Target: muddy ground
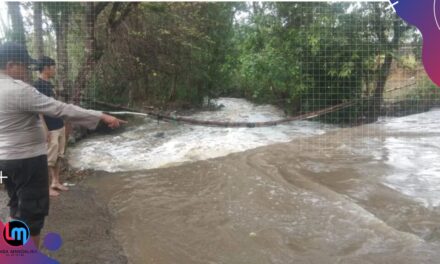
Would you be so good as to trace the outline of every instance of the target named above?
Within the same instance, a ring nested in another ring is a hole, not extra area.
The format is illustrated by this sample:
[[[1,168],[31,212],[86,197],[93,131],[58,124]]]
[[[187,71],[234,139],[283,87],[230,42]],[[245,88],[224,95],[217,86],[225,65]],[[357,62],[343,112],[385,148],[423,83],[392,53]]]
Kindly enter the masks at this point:
[[[50,252],[46,249],[42,249],[43,253],[55,259],[61,263],[71,264],[100,263],[127,263],[122,249],[118,244],[112,235],[111,228],[112,230],[111,218],[105,205],[99,203],[95,198],[95,191],[84,186],[78,181],[75,186],[71,186],[69,191],[63,192],[60,196],[51,198],[50,211],[49,215],[42,233],[42,238],[49,232],[55,232],[60,234],[63,241],[61,248],[55,252]],[[0,220],[5,221],[8,215],[8,209],[7,205],[8,197],[3,185],[0,189]]]

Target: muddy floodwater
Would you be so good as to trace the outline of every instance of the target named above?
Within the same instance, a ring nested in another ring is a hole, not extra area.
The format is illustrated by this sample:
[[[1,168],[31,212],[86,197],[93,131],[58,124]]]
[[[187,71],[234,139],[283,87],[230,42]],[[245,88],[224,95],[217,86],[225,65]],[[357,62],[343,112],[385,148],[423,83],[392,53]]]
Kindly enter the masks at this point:
[[[116,135],[95,136],[83,141],[70,150],[69,158],[72,166],[79,168],[91,168],[103,171],[87,179],[86,185],[97,190],[98,198],[109,207],[113,223],[113,234],[121,245],[130,263],[223,263],[228,264],[257,263],[381,263],[440,263],[440,110],[434,109],[426,113],[396,118],[384,118],[373,124],[352,128],[342,128],[309,121],[294,122],[281,126],[265,128],[215,128],[174,124],[145,119],[140,126],[129,127],[126,131]],[[222,98],[218,101],[226,106],[221,111],[199,113],[194,117],[212,120],[262,121],[283,118],[282,112],[271,106],[255,106],[241,99]]]

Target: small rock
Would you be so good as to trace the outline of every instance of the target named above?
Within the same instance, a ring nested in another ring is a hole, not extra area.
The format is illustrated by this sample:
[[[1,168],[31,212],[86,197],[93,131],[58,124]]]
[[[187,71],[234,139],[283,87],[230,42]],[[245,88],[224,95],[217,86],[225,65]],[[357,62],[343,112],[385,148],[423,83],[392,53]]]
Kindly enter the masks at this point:
[[[155,134],[154,137],[159,138],[163,138],[164,136],[164,132],[159,132]]]

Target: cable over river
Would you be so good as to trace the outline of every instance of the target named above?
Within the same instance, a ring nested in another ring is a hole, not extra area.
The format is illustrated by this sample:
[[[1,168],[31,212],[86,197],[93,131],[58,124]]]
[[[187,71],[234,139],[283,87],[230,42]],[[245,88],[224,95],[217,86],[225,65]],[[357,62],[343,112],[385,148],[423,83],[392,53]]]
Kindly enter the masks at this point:
[[[268,128],[219,128],[178,125],[145,119],[141,126],[131,127],[119,135],[97,135],[81,142],[70,150],[70,162],[74,167],[100,170],[95,177],[89,177],[84,184],[96,189],[98,199],[107,205],[111,213],[115,237],[121,244],[130,263],[283,263],[369,263],[397,263],[402,264],[438,263],[440,254],[440,110],[434,109],[425,113],[397,118],[384,118],[373,124],[352,128],[341,128],[308,121],[299,121]],[[276,108],[269,106],[255,106],[243,100],[224,98],[219,101],[225,105],[223,111],[198,113],[194,118],[253,121],[278,119],[282,114]]]

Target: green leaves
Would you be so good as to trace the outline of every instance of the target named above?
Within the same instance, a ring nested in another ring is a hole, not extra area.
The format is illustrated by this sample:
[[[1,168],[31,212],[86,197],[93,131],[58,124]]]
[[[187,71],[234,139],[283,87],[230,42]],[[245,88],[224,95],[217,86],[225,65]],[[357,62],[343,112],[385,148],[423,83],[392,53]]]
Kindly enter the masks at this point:
[[[271,103],[283,101],[288,112],[297,111],[310,111],[339,103],[348,100],[362,97],[362,87],[365,82],[372,83],[372,78],[377,78],[375,73],[379,68],[377,59],[388,52],[392,52],[389,46],[372,45],[381,42],[377,28],[391,30],[393,23],[385,12],[378,18],[374,16],[375,5],[355,5],[343,3],[266,3],[255,12],[255,6],[248,5],[248,23],[237,24],[234,42],[237,49],[238,57],[234,59],[236,71],[234,79],[250,98],[257,102]]]
[[[378,82],[379,71],[385,63],[385,56],[395,51],[398,46],[393,40],[395,30],[401,31],[401,25],[395,25],[393,18],[388,12],[381,9],[382,3],[322,3],[312,2],[278,3],[274,2],[248,3],[201,3],[197,2],[165,3],[141,3],[111,36],[106,29],[106,15],[111,8],[104,10],[97,24],[97,43],[105,43],[106,49],[101,66],[102,94],[111,94],[115,96],[125,96],[130,90],[133,95],[131,100],[142,102],[146,100],[154,102],[188,102],[199,104],[205,96],[211,97],[220,95],[231,96],[243,95],[257,102],[278,104],[286,108],[287,112],[292,113],[314,110],[363,96],[363,86],[368,95]],[[60,11],[48,6],[48,12],[59,14]],[[416,38],[399,32],[408,41]],[[406,60],[406,66],[411,67],[412,61]]]

